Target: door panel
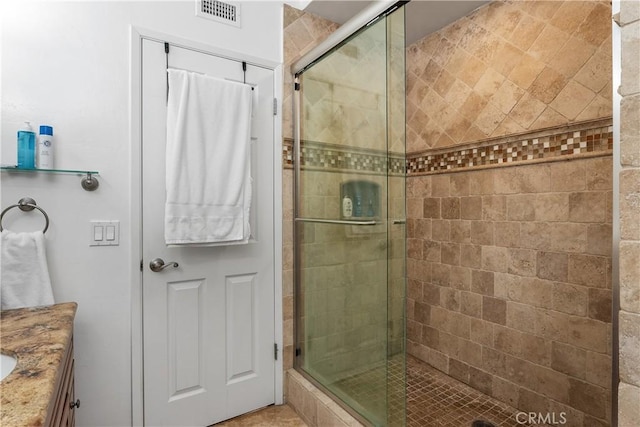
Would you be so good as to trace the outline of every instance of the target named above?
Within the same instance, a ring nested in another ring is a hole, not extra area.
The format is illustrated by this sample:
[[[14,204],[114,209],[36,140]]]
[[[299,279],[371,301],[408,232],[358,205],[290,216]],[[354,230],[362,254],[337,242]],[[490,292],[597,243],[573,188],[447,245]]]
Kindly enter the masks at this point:
[[[143,273],[144,409],[146,425],[209,425],[275,402],[274,319],[274,276],[273,160],[274,153],[273,70],[247,65],[246,82],[254,87],[254,112],[251,143],[252,174],[251,237],[249,244],[213,247],[166,246],[164,240],[166,104],[167,97],[166,62],[163,43],[144,40],[142,51],[142,151]],[[242,81],[245,77],[240,62],[171,45],[169,56],[169,67],[203,73],[214,77]],[[177,268],[169,267],[160,272],[151,272],[149,262],[155,258],[180,264]]]

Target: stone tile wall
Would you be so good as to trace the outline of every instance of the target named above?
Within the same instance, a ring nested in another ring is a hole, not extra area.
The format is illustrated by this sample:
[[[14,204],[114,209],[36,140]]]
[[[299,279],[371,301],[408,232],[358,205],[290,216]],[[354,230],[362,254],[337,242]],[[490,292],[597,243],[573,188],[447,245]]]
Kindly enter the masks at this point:
[[[621,113],[621,163],[619,199],[620,203],[620,301],[619,326],[619,353],[620,381],[618,393],[619,427],[628,427],[637,425],[640,418],[640,187],[640,1],[621,1],[620,17],[622,40],[622,79],[619,91],[622,96]]]
[[[414,152],[549,127],[611,115],[611,42],[610,35],[611,9],[608,1],[569,1],[495,1],[410,46],[407,53],[407,152]]]
[[[605,426],[610,415],[611,327],[611,234],[612,162],[610,156],[562,162],[415,177],[408,180],[408,351],[455,378],[522,410],[541,412],[566,412],[569,426]]]
[[[607,426],[611,415],[611,301],[612,183],[611,130],[608,124],[597,130],[587,124],[611,120],[611,9],[607,1],[508,1],[491,3],[408,48],[408,206],[408,352],[484,392],[525,411],[567,413],[567,426]],[[594,149],[575,149],[583,134],[593,142]]]

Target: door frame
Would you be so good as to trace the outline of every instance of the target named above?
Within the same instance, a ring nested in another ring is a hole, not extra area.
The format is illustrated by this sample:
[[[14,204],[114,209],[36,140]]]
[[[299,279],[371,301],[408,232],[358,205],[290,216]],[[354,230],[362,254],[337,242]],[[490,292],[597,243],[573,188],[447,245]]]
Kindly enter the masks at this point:
[[[131,301],[131,426],[144,425],[144,394],[143,369],[144,365],[142,299],[142,273],[139,267],[142,257],[142,110],[142,39],[160,42],[168,42],[172,45],[249,64],[272,70],[274,74],[274,94],[278,103],[277,113],[274,117],[274,132],[273,136],[274,150],[274,174],[273,178],[274,192],[274,240],[273,244],[274,264],[274,338],[280,351],[276,362],[274,384],[276,404],[283,404],[283,320],[282,297],[282,153],[280,148],[282,139],[282,64],[276,62],[207,44],[152,30],[130,26],[130,154],[130,223]]]

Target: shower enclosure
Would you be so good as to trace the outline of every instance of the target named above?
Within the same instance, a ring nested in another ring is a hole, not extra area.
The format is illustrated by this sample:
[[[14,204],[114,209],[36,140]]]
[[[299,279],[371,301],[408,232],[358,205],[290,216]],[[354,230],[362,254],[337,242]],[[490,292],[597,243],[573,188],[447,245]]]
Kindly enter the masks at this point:
[[[296,78],[295,97],[296,101],[295,186],[296,368],[353,414],[365,422],[377,426],[400,426],[405,424],[405,89],[404,9],[401,4],[395,4],[317,57],[293,70]]]

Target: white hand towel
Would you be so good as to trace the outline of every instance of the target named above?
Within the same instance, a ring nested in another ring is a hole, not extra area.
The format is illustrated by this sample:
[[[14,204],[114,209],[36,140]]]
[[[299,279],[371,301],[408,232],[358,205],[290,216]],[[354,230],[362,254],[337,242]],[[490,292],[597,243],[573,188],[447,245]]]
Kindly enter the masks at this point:
[[[0,234],[0,289],[1,309],[7,309],[55,304],[54,301],[46,258],[44,235],[42,231],[32,232],[13,232],[4,229]]]
[[[252,95],[250,86],[181,70],[169,69],[169,95],[167,113],[166,172],[165,238],[166,244],[208,244],[225,242],[246,243],[249,238],[249,213],[251,197],[250,156],[250,138]]]

